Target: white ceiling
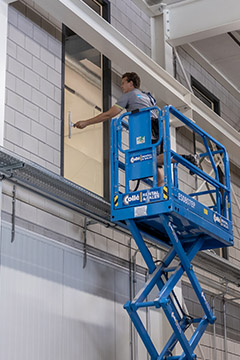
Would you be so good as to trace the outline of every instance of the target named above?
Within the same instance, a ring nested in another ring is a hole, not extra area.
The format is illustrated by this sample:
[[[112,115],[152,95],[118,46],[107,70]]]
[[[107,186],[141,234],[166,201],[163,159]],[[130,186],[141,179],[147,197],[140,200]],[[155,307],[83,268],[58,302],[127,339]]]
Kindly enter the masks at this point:
[[[240,30],[230,33],[234,36],[235,40],[228,34],[224,34],[216,36],[193,42],[192,45],[218,70],[237,88],[240,90]]]

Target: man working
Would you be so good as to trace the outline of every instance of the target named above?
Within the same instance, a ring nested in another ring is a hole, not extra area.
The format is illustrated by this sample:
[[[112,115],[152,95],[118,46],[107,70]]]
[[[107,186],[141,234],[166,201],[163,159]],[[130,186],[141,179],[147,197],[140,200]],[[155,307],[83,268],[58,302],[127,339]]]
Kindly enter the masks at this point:
[[[78,121],[74,126],[80,129],[82,129],[90,125],[98,123],[103,122],[116,116],[124,109],[130,112],[137,109],[140,109],[153,106],[148,95],[139,90],[140,84],[140,78],[136,73],[132,72],[130,73],[126,73],[122,76],[121,87],[123,93],[122,97],[118,100],[116,104],[107,111],[87,120],[82,121]],[[154,112],[152,116],[157,117]]]
[[[152,107],[152,103],[150,97],[145,93],[139,90],[140,86],[140,79],[138,75],[134,72],[128,72],[122,75],[121,87],[123,94],[116,104],[106,111],[94,117],[87,120],[79,121],[75,123],[74,127],[81,129],[83,129],[88,126],[106,121],[115,117],[124,109],[125,109],[129,112],[139,109],[150,107]],[[161,146],[157,151],[158,154],[157,159],[157,172],[158,186],[164,186],[164,170],[162,167],[164,164],[164,158],[162,152]],[[194,155],[188,155],[184,157],[196,165]],[[151,110],[151,115],[152,121],[158,117],[156,110]],[[152,143],[156,142],[158,138],[158,134],[154,133],[152,128]]]

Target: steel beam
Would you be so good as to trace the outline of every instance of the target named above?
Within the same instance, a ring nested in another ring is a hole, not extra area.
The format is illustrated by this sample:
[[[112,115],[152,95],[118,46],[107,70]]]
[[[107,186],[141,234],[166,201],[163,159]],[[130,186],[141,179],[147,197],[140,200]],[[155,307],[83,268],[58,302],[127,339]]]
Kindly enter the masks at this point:
[[[164,11],[160,16],[151,17],[151,56],[153,60],[157,62],[160,66],[173,76],[174,72],[173,65],[173,51],[172,46],[167,43],[166,31],[166,25],[168,17],[169,11]]]
[[[195,41],[240,29],[240,20],[239,16],[240,10],[240,2],[235,0],[193,0],[189,1],[183,1],[174,5],[169,6],[169,31],[168,33],[169,37],[168,41],[171,45],[176,46],[189,43]]]

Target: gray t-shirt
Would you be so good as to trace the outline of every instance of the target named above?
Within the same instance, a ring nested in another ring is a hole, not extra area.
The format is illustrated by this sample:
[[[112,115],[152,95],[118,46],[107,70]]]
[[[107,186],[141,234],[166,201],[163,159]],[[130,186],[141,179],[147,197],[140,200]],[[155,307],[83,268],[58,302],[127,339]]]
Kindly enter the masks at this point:
[[[153,106],[148,95],[137,89],[136,88],[127,93],[124,93],[121,97],[116,103],[115,105],[122,109],[126,109],[129,112],[139,109],[140,109]],[[151,110],[151,115],[153,118],[157,118],[158,116],[157,112],[155,110]]]
[[[122,95],[120,99],[116,102],[115,106],[116,106],[122,109],[126,109],[129,112],[139,109],[141,109],[153,106],[149,97],[146,93],[144,93],[138,89],[135,88],[129,92]],[[151,109],[152,127],[152,140],[155,140],[154,141],[158,139],[158,121],[154,119],[158,119],[158,112],[155,108],[152,111]]]

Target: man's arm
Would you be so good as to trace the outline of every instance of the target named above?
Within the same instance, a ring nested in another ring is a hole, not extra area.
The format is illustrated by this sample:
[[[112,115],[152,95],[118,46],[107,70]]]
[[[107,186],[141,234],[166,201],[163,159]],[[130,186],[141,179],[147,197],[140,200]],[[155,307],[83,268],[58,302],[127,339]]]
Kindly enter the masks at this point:
[[[98,123],[103,122],[114,117],[119,114],[122,110],[121,108],[115,105],[108,110],[94,117],[87,120],[81,121],[76,122],[74,126],[75,127],[81,129],[83,129],[88,126],[91,125]]]

